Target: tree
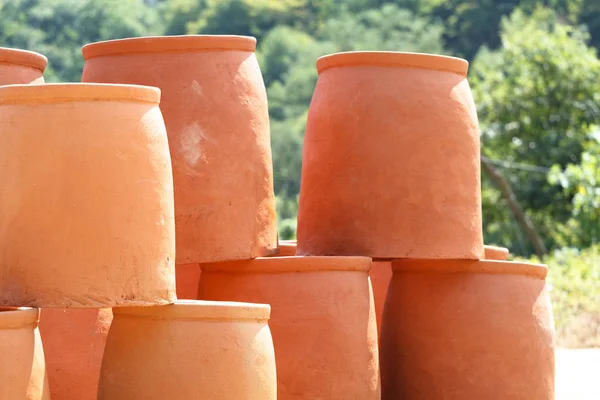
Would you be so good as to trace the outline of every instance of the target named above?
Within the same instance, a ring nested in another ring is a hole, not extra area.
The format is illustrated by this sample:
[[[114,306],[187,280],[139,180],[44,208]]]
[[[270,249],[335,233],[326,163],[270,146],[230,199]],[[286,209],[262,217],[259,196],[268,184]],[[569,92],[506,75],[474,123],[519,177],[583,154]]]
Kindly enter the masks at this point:
[[[588,37],[584,30],[562,23],[553,11],[538,7],[530,17],[519,9],[501,23],[502,47],[497,51],[482,50],[473,63],[471,78],[481,123],[484,154],[510,168],[506,169],[509,182],[514,189],[518,200],[537,228],[549,248],[570,244],[580,232],[574,232],[568,223],[572,213],[572,198],[575,194],[548,182],[548,173],[555,163],[561,170],[569,164],[580,164],[584,144],[590,137],[593,124],[600,120],[600,97],[599,93],[600,63],[594,49],[587,46]],[[503,244],[515,247],[520,238],[512,233],[510,216],[503,209],[507,204],[503,202],[500,207],[484,207],[484,222],[496,232],[504,232]],[[534,252],[529,243],[524,254]]]

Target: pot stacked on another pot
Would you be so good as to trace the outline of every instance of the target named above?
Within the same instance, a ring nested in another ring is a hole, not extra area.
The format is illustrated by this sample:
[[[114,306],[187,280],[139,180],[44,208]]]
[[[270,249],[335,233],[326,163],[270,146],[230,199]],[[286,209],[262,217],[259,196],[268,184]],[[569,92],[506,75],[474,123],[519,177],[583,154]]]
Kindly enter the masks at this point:
[[[276,396],[275,356],[269,326],[270,306],[262,304],[196,300],[202,265],[212,262],[229,262],[271,255],[277,252],[277,237],[272,163],[266,91],[255,54],[256,40],[252,37],[192,35],[184,36],[132,38],[89,44],[82,49],[85,62],[82,81],[109,84],[130,84],[155,86],[162,90],[161,109],[168,137],[174,188],[174,226],[176,237],[175,271],[177,296],[180,300],[171,305],[139,308],[131,307],[114,309],[114,319],[108,335],[99,385],[99,399],[119,400],[188,399],[193,398],[251,400],[274,400]]]
[[[305,257],[371,257],[374,261],[371,274],[381,327],[380,359],[383,400],[412,399],[516,399],[553,400],[554,382],[554,327],[545,281],[547,266],[506,262],[507,249],[484,247],[482,236],[479,129],[475,106],[466,76],[468,64],[465,60],[435,55],[386,52],[352,52],[324,56],[317,61],[319,76],[309,112],[303,152],[302,178],[299,205],[297,255]]]

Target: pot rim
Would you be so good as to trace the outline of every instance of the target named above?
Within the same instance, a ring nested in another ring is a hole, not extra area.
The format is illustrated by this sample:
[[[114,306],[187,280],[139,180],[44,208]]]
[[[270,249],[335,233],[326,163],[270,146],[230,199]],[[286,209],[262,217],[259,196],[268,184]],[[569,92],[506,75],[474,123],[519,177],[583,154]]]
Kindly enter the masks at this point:
[[[89,101],[117,101],[146,102],[160,104],[161,90],[155,87],[137,85],[119,84],[85,83],[49,83],[47,84],[29,84],[7,85],[0,87],[0,105],[22,104],[57,103]]]
[[[299,273],[344,271],[349,272],[370,272],[372,260],[370,257],[354,256],[282,256],[280,257],[261,257],[249,260],[243,260],[237,261],[208,263],[200,264],[202,271],[234,273]]]
[[[47,65],[48,60],[46,56],[36,52],[26,50],[0,47],[0,63],[4,63],[20,65],[40,70],[43,73]]]
[[[399,259],[392,261],[392,268],[394,272],[407,273],[459,273],[482,274],[513,275],[519,275],[542,279],[546,278],[548,271],[548,265],[519,262],[495,260],[433,260]]]
[[[39,321],[40,309],[33,307],[20,307],[0,306],[0,330],[5,329],[17,329],[29,326],[36,327]]]
[[[242,302],[220,301],[188,300],[177,300],[173,304],[138,307],[121,307],[113,308],[113,313],[115,317],[120,316],[124,316],[140,318],[164,319],[173,320],[209,320],[226,322],[231,321],[267,321],[270,317],[271,308],[269,304],[249,303]]]
[[[179,52],[194,51],[229,51],[227,50],[255,52],[256,46],[256,38],[250,36],[230,35],[175,35],[171,36],[151,36],[119,39],[103,41],[87,44],[82,47],[82,53],[85,61],[97,57],[135,54],[154,53]]]
[[[448,56],[424,53],[383,51],[353,51],[336,53],[323,56],[317,59],[316,65],[319,75],[327,69],[345,67],[368,66],[399,67],[421,69],[455,73],[463,76],[467,75],[469,63],[464,59]]]
[[[492,260],[506,261],[509,254],[509,249],[504,247],[492,245],[484,245],[485,259]]]

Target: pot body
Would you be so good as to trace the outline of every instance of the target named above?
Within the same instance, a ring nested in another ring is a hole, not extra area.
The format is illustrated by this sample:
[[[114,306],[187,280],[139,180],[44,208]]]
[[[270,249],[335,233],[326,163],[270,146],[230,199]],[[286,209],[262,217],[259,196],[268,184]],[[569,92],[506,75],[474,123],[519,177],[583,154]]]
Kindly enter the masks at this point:
[[[98,309],[94,308],[76,309],[58,309],[46,308],[41,311],[40,326],[40,331],[44,346],[47,370],[52,400],[96,400],[98,389],[98,383],[107,334],[112,320],[112,312],[110,308]]]
[[[156,86],[162,90],[161,106],[168,132],[174,175],[177,249],[177,264],[183,264],[252,258],[275,253],[277,246],[277,235],[269,125],[266,91],[254,50],[256,43],[254,38],[230,36],[183,36],[179,37],[138,38],[96,43],[83,47],[85,62],[82,80],[87,82],[128,83]]]
[[[478,123],[475,106],[466,76],[467,62],[459,59],[421,54],[359,52],[338,54],[323,57],[317,61],[319,76],[309,112],[303,151],[302,173],[298,217],[298,255],[361,255],[375,258],[470,259],[483,258],[480,182],[480,144]]]
[[[199,298],[220,301],[251,301],[271,304],[272,311],[270,323],[277,357],[278,400],[379,400],[377,332],[372,292],[368,276],[371,259],[359,257],[270,257],[246,261],[224,263],[204,264],[199,290]]]
[[[181,264],[176,266],[176,281],[177,299],[196,299],[197,297],[198,287],[201,274],[200,264]]]
[[[34,308],[0,307],[0,353],[2,357],[0,364],[0,400],[50,400],[50,395],[46,373],[43,347],[38,328],[39,310]]]
[[[269,311],[268,305],[187,301],[180,301],[173,305],[115,309],[113,323],[109,332],[103,362],[98,396],[98,400],[178,400],[201,399],[230,400],[276,400],[276,379],[275,360],[271,335],[267,322]]]
[[[47,58],[41,54],[29,51],[14,49],[0,47],[0,86],[4,85],[19,84],[39,84],[44,83],[43,73],[47,64]]]
[[[378,332],[379,334],[381,331],[382,316],[389,286],[392,276],[392,272],[391,263],[386,261],[373,261],[370,274],[374,297],[374,302]]]
[[[157,89],[137,86],[72,84],[7,86],[0,88],[0,163],[0,236],[0,304],[64,308],[69,307],[111,307],[125,304],[140,305],[167,303],[175,300],[174,254],[175,246],[172,175],[165,128],[158,105],[160,94]]]
[[[445,260],[432,261],[398,260],[393,262],[393,275],[383,316],[381,342],[382,400],[402,399],[429,400],[509,399],[548,400],[554,399],[554,329],[550,303],[545,282],[547,266],[496,261]]]

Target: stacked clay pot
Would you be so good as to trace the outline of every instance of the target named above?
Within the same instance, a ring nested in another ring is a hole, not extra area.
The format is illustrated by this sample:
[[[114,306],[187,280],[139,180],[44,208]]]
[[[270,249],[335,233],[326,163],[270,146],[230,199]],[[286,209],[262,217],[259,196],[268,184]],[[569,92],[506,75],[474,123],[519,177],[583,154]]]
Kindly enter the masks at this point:
[[[111,308],[46,308],[41,311],[40,326],[40,331],[43,342],[46,361],[46,367],[52,400],[95,400],[97,396],[101,364],[108,332],[113,316]]]
[[[200,299],[223,301],[245,301],[271,304],[272,312],[270,323],[277,360],[277,399],[282,400],[302,400],[317,399],[340,400],[379,400],[379,386],[377,332],[372,291],[368,276],[371,260],[366,257],[287,257],[265,257],[252,260],[203,264],[198,296]]]
[[[14,307],[0,307],[0,352],[1,356],[0,369],[0,400],[50,400],[50,394],[45,370],[44,353],[38,328],[39,312],[38,308]]]
[[[44,83],[43,73],[47,64],[47,58],[39,53],[16,49],[4,48],[0,47],[0,85],[23,84],[37,84]]]
[[[176,272],[179,297],[191,299],[196,291],[201,271],[197,263],[253,258],[273,254],[277,248],[277,237],[268,111],[265,87],[255,54],[256,40],[249,36],[182,36],[135,38],[95,43],[84,46],[83,51],[85,62],[82,81],[91,82],[138,84],[156,86],[162,90],[163,98],[161,105],[167,128],[173,165],[177,248]]]
[[[413,399],[553,399],[553,322],[545,284],[546,267],[485,259],[507,260],[508,249],[483,245],[481,213],[479,128],[475,106],[466,77],[468,64],[465,60],[425,54],[382,52],[352,52],[324,56],[317,61],[319,77],[309,111],[304,147],[298,221],[297,254],[303,256],[370,256],[374,261],[371,271],[380,336],[382,400]]]
[[[114,309],[114,319],[108,335],[99,385],[98,400],[164,400],[212,399],[235,400],[277,400],[275,358],[268,322],[271,308],[267,305],[219,302],[179,301],[172,305],[149,307],[127,307]]]
[[[297,233],[299,255],[363,255],[375,258],[478,259],[484,256],[482,234],[480,182],[480,147],[478,123],[474,102],[466,79],[467,61],[455,58],[421,54],[383,52],[352,52],[324,56],[317,61],[319,76],[309,111],[304,144]]]
[[[407,260],[393,260],[393,274],[384,311],[381,338],[382,399],[405,399],[425,400],[448,399],[512,399],[549,400],[554,398],[554,329],[551,308],[545,281],[547,266],[488,260]]]

